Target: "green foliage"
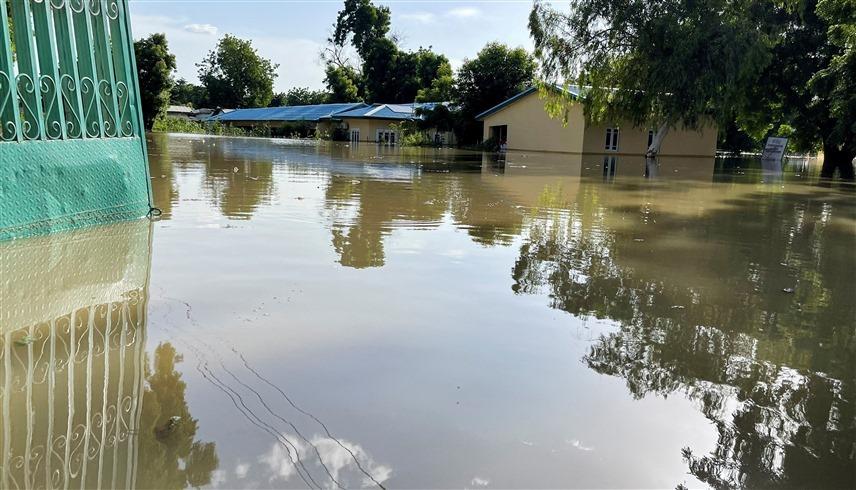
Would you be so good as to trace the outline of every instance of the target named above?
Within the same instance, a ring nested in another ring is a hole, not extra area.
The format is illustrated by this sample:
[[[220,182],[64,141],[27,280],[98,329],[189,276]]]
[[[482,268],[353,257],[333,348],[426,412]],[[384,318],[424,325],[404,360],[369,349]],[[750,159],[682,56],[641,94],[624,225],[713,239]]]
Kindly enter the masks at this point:
[[[215,443],[205,443],[195,439],[199,422],[190,413],[186,400],[186,385],[176,367],[184,359],[170,343],[157,345],[154,354],[153,369],[146,365],[146,386],[143,393],[142,410],[139,432],[140,456],[138,475],[138,487],[146,488],[181,489],[189,487],[201,487],[211,484],[213,472],[220,466]]]
[[[695,128],[702,124],[706,115],[712,115],[721,121],[727,120],[735,107],[742,106],[746,97],[746,88],[769,63],[768,37],[759,25],[750,2],[721,0],[663,0],[655,5],[643,0],[578,0],[570,13],[560,13],[538,0],[533,7],[529,24],[544,81],[561,85],[571,81],[586,87],[586,112],[592,121],[627,120],[638,125],[683,125]]]
[[[419,126],[423,129],[436,129],[443,132],[454,131],[460,124],[460,112],[450,109],[450,107],[444,104],[434,106],[432,109],[417,108],[416,113],[420,117]]]
[[[268,138],[273,136],[273,132],[270,127],[266,125],[262,125],[247,129],[224,124],[220,122],[208,123],[204,123],[183,118],[175,117],[161,117],[154,122],[152,131],[157,132],[173,133],[204,134],[223,136],[252,137],[263,137]]]
[[[141,97],[141,103],[145,128],[150,129],[156,119],[164,115],[170,102],[170,91],[173,85],[172,74],[176,67],[175,56],[170,53],[165,34],[157,33],[135,42],[134,47],[137,63]]]
[[[798,151],[811,151],[822,149],[824,153],[823,175],[831,178],[837,169],[843,177],[853,178],[852,160],[856,155],[856,128],[852,125],[856,117],[856,58],[854,54],[855,6],[853,0],[789,1],[767,5],[764,21],[776,41],[770,50],[773,61],[747,90],[750,102],[738,110],[737,119],[742,129],[752,136],[759,139],[793,129],[792,142]]]
[[[510,48],[505,45],[494,42],[486,45],[473,60],[466,60],[458,73],[457,102],[460,107],[462,125],[458,137],[465,142],[475,142],[481,138],[481,124],[475,121],[475,116],[524,90],[533,83],[537,66],[533,57],[522,48]]]
[[[830,177],[835,167],[839,168],[843,177],[852,179],[854,174],[852,162],[856,154],[856,0],[819,0],[816,14],[828,24],[827,35],[833,51],[829,64],[818,71],[809,84],[818,96],[826,95],[829,104],[830,126],[825,134],[824,147],[826,158],[834,157],[840,159],[827,166],[826,175]],[[833,155],[837,149],[839,155]]]
[[[385,38],[389,31],[391,14],[389,8],[384,6],[378,7],[372,4],[371,0],[345,0],[343,8],[338,14],[331,43],[340,46],[344,46],[350,37],[354,47],[363,59],[367,58],[374,47],[374,43]]]
[[[154,121],[151,130],[155,132],[179,133],[202,134],[206,133],[205,127],[202,123],[184,118],[168,116],[164,117],[160,117]]]
[[[397,133],[399,145],[403,147],[426,146],[431,146],[433,143],[426,132],[415,122],[403,122],[396,124],[391,124],[390,127]]]
[[[171,90],[170,97],[170,103],[174,105],[182,105],[197,108],[201,108],[208,105],[208,93],[204,87],[187,82],[184,78],[177,80]]]
[[[323,90],[311,90],[308,88],[297,87],[289,89],[288,92],[276,94],[269,105],[269,107],[295,106],[302,105],[314,105],[327,103],[330,97],[329,93]]]
[[[241,39],[227,34],[218,43],[216,48],[210,52],[202,62],[197,64],[200,80],[207,91],[212,105],[229,108],[266,107],[273,98],[273,84],[278,66],[267,59],[261,57],[253,47],[251,41]]]
[[[329,41],[331,45],[327,52],[327,86],[336,101],[351,101],[361,99],[380,102],[413,102],[422,91],[421,98],[447,96],[450,92],[452,72],[448,58],[432,51],[430,47],[420,48],[416,51],[403,51],[398,47],[396,38],[390,35],[390,11],[388,7],[375,5],[369,0],[346,0],[334,27],[334,34]],[[358,54],[361,62],[359,70],[341,57],[342,52],[349,42]]]
[[[358,102],[361,100],[360,93],[361,78],[358,72],[350,66],[336,66],[329,63],[325,70],[325,81],[329,94],[329,102],[334,103]]]

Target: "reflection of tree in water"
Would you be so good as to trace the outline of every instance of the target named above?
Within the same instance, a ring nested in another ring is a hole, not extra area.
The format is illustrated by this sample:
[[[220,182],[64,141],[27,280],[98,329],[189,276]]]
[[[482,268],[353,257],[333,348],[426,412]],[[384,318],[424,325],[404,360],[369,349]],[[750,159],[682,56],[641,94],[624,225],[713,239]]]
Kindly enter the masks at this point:
[[[448,200],[448,187],[437,182],[424,182],[424,178],[413,181],[396,181],[365,179],[357,180],[349,176],[333,175],[326,191],[327,208],[333,215],[333,244],[343,266],[359,268],[384,266],[383,238],[393,230],[393,221],[407,221],[434,224],[440,221],[445,212]],[[351,216],[346,216],[352,208],[355,214]]]
[[[156,206],[162,211],[161,220],[169,220],[172,216],[172,207],[179,201],[179,194],[175,179],[173,163],[169,148],[164,139],[165,135],[152,135],[148,148],[148,155],[152,190]]]
[[[204,141],[194,142],[193,147],[196,153],[204,155],[205,161],[205,187],[211,199],[220,209],[224,216],[234,219],[249,220],[259,207],[269,203],[274,191],[273,172],[273,164],[270,158],[262,153],[255,155],[232,150],[230,146],[245,144],[241,141],[232,141],[223,138],[214,144]]]
[[[607,207],[596,186],[585,186],[572,210],[536,219],[513,271],[517,293],[550,292],[552,306],[576,315],[609,318],[621,324],[618,332],[600,337],[584,360],[596,372],[623,377],[634,397],[680,393],[694,401],[720,432],[715,451],[701,456],[686,448],[684,456],[693,475],[715,487],[766,487],[773,486],[856,487],[856,308],[851,285],[855,276],[852,224],[856,214],[854,202],[834,196],[752,195],[730,201],[727,208],[686,217],[645,207]],[[782,290],[796,287],[792,295]]]
[[[182,358],[171,344],[165,342],[155,349],[153,370],[147,364],[146,369],[147,387],[143,396],[140,432],[140,462],[138,478],[139,486],[143,488],[174,489],[203,486],[211,483],[212,473],[217,469],[219,462],[214,443],[205,443],[194,440],[198,427],[197,420],[192,418],[185,399],[186,385],[175,368]]]
[[[508,244],[522,228],[522,215],[507,203],[487,193],[472,175],[465,175],[455,178],[445,175],[428,174],[406,181],[366,179],[358,180],[351,176],[333,175],[326,191],[326,207],[332,218],[333,244],[342,265],[356,268],[379,267],[385,264],[383,240],[398,224],[405,223],[420,227],[436,227],[449,212],[456,224],[465,229],[475,242],[487,245]]]

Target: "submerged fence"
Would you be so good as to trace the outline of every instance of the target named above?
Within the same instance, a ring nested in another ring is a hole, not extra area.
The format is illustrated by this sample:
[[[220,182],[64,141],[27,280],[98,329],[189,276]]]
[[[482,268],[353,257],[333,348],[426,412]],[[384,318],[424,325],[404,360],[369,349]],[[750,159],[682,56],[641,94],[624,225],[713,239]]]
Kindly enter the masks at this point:
[[[151,195],[145,155],[146,151],[127,0],[0,0],[0,239],[36,234],[98,222],[140,217],[150,210]]]

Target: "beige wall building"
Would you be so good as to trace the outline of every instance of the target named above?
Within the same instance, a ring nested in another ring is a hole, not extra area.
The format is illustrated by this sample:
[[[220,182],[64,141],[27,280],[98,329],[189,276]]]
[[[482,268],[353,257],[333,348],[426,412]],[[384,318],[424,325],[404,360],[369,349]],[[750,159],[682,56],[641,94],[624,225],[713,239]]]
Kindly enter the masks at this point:
[[[484,140],[492,138],[500,142],[504,141],[509,150],[590,154],[645,155],[655,129],[635,126],[627,122],[590,126],[586,124],[582,102],[569,107],[566,124],[559,118],[553,118],[545,111],[545,102],[534,87],[477,116],[484,124]],[[718,131],[715,125],[709,124],[699,130],[685,129],[672,129],[664,139],[660,152],[660,156],[681,156],[710,157],[715,155]]]

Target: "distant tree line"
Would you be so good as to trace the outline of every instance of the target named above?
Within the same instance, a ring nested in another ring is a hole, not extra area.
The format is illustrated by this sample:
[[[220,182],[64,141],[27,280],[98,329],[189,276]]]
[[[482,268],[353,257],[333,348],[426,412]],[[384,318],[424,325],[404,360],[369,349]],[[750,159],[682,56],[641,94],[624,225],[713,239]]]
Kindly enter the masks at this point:
[[[723,0],[664,0],[653,4],[646,0],[573,0],[571,10],[555,10],[548,2],[536,0],[528,22],[535,45],[535,54],[491,42],[454,72],[447,57],[426,47],[406,51],[391,30],[391,9],[366,0],[344,0],[321,58],[325,66],[325,89],[294,88],[284,93],[272,92],[277,66],[258,55],[250,42],[226,35],[198,66],[200,85],[172,79],[175,62],[161,33],[136,43],[147,125],[164,112],[167,103],[232,108],[347,102],[450,102],[424,117],[435,125],[453,129],[462,143],[475,143],[482,138],[481,124],[474,117],[535,83],[541,83],[549,111],[558,116],[570,99],[549,86],[575,84],[584,87],[588,121],[624,120],[656,129],[649,153],[654,157],[671,128],[697,128],[713,120],[720,127],[720,148],[734,151],[759,150],[769,135],[789,136],[793,150],[825,152],[824,174],[853,178],[852,158],[856,157],[856,3],[852,0],[765,0],[760,2]]]
[[[399,40],[390,31],[390,7],[374,5],[371,0],[346,0],[333,26],[333,33],[321,55],[325,68],[325,90],[313,90],[307,87],[296,87],[282,93],[274,93],[273,88],[277,66],[259,55],[249,42],[226,34],[198,66],[199,84],[172,78],[176,64],[164,34],[155,34],[136,43],[147,128],[164,115],[169,104],[216,108],[268,107],[347,102],[387,103],[446,102],[451,103],[425,113],[425,118],[432,126],[456,132],[460,141],[473,144],[481,139],[481,125],[474,120],[476,115],[534,84],[537,66],[534,57],[522,48],[511,48],[499,43],[490,43],[473,58],[465,61],[456,76],[447,57],[433,51],[430,46],[412,51],[401,49]],[[354,51],[359,59],[351,60],[344,53]]]

